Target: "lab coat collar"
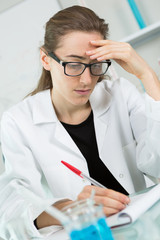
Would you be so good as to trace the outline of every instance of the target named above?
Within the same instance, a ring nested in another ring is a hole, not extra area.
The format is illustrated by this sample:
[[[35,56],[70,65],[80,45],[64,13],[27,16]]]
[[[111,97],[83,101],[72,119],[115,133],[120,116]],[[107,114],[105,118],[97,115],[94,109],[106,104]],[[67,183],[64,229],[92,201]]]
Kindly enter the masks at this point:
[[[51,99],[50,90],[47,90],[40,92],[34,96],[33,97],[33,120],[34,124],[49,123],[58,121],[55,111],[53,107]],[[109,92],[103,87],[104,83],[102,82],[97,84],[91,96],[90,97],[90,103],[95,116],[99,117],[100,116],[106,111],[107,111],[110,106],[111,102],[111,96]]]
[[[45,90],[41,92],[40,92],[33,96],[33,120],[34,124],[49,123],[53,122],[57,122],[58,120],[58,119],[55,112],[54,108],[52,104],[51,98],[50,89],[49,90]]]
[[[100,117],[102,114],[108,110],[111,104],[111,95],[107,89],[107,85],[105,88],[106,81],[105,80],[97,84],[92,94],[91,95],[89,100],[90,100],[91,107],[96,117]]]

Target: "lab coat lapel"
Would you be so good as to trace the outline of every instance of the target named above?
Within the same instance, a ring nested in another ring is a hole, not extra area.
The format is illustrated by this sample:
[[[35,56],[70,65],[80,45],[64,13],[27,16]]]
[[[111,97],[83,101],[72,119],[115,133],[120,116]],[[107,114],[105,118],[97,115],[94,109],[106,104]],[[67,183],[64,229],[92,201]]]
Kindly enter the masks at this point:
[[[99,153],[100,153],[103,146],[105,136],[106,136],[110,118],[110,113],[111,97],[110,93],[103,88],[102,83],[98,83],[95,89],[90,98],[90,101],[91,105],[94,115],[94,119],[95,131],[97,142]],[[103,114],[106,113],[107,111],[107,114]]]
[[[82,155],[79,149],[68,133],[61,123],[59,121],[56,123],[55,136],[55,137],[60,143],[64,145],[63,147],[64,149],[64,146],[69,149],[69,150],[73,152],[77,155],[78,155],[82,157]]]
[[[102,119],[103,118],[97,118],[95,117],[94,119],[95,131],[97,142],[98,149],[100,154],[101,151],[103,146],[104,140],[108,127],[108,121],[104,123]]]
[[[76,155],[81,156],[82,159],[83,157],[83,156],[77,146],[72,139],[61,123],[59,121],[56,114],[52,104],[50,93],[50,90],[45,90],[47,91],[43,91],[34,96],[33,105],[33,118],[34,124],[42,124],[51,123],[53,124],[52,127],[54,130],[54,137],[58,140],[60,144],[63,144],[63,149],[64,147],[64,146],[70,151],[73,153],[73,151]]]

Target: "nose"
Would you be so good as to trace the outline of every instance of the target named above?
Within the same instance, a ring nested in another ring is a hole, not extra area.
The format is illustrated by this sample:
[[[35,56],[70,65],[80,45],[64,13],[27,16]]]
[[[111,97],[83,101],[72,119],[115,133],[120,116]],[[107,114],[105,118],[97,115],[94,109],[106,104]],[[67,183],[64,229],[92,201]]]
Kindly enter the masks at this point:
[[[80,82],[86,85],[87,85],[91,84],[92,80],[92,75],[91,77],[90,69],[87,67],[84,72],[80,75]]]

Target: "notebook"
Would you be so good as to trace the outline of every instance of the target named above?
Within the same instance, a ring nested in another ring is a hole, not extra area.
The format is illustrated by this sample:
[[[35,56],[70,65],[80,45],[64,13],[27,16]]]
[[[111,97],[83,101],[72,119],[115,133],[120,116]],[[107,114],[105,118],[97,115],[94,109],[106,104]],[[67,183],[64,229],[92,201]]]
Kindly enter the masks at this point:
[[[131,201],[127,207],[123,210],[107,218],[107,224],[112,228],[113,228],[125,225],[131,223],[135,221],[145,212],[151,207],[159,200],[160,200],[160,184],[158,184],[145,193],[142,193],[132,197],[130,197]]]

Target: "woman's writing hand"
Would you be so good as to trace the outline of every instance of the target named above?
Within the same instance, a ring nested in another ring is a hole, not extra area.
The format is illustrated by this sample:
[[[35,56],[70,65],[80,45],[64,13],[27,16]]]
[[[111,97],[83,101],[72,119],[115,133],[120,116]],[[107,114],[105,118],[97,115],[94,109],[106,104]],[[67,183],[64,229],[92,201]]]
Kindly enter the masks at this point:
[[[106,189],[94,186],[93,186],[87,185],[89,186],[85,186],[81,193],[78,195],[77,199],[80,200],[88,198],[90,198],[92,190],[94,189],[95,193],[94,198],[95,203],[98,204],[102,204],[104,208],[104,212],[106,216],[108,216],[116,213],[124,209],[127,203],[128,205],[129,201],[129,197],[123,194],[110,189]]]

